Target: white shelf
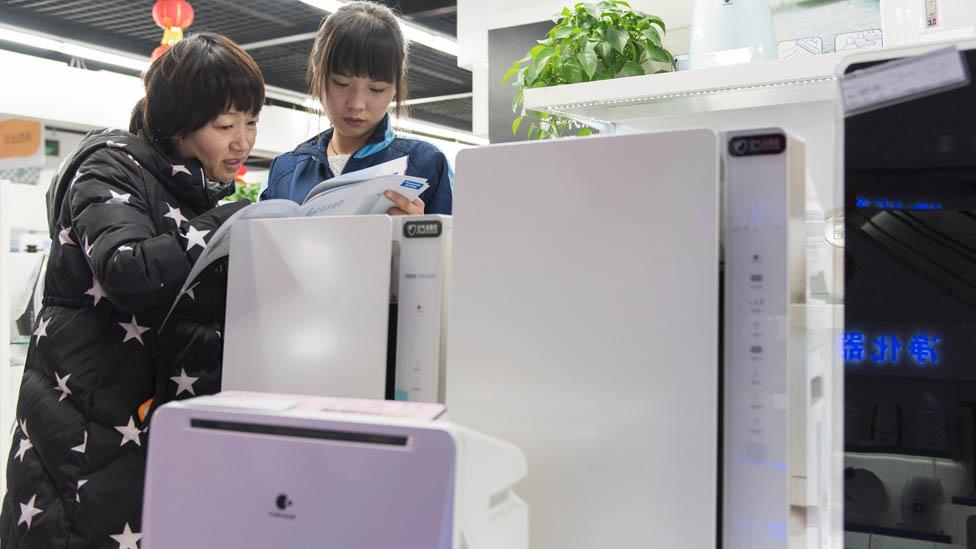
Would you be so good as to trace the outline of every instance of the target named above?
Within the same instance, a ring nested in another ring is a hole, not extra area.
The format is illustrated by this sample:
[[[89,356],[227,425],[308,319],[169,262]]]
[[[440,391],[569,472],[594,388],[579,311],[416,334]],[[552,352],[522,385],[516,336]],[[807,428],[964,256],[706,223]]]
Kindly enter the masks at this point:
[[[755,62],[700,69],[525,90],[524,102],[526,109],[566,116],[599,129],[612,131],[616,128],[647,129],[649,119],[674,117],[750,109],[774,109],[823,102],[835,103],[839,96],[838,78],[849,64],[920,54],[953,44],[962,49],[976,48],[976,39],[936,41],[898,48],[884,48],[866,51],[849,51],[806,57]]]
[[[765,107],[815,101],[832,101],[836,96],[836,73],[846,54],[842,52],[803,58],[775,60],[676,72],[525,90],[525,105],[528,109],[567,116],[599,127],[615,125],[632,118],[760,107]]]

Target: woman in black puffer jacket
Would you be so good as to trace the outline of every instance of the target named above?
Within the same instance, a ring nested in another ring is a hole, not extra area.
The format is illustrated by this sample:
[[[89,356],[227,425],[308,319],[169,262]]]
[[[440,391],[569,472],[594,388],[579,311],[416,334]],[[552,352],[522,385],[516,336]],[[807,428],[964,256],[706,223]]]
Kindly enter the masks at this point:
[[[195,261],[218,226],[245,204],[216,205],[219,198],[232,193],[234,177],[254,145],[257,117],[265,100],[262,74],[250,56],[225,37],[199,33],[179,43],[152,64],[145,76],[146,95],[133,112],[131,132],[108,130],[89,134],[55,177],[48,193],[50,235],[53,241],[45,282],[44,299],[31,342],[17,406],[17,422],[7,468],[7,492],[0,511],[0,544],[6,549],[136,547],[141,533],[141,509],[149,411],[165,401],[219,391],[226,278],[225,263],[212,265],[185,294],[177,296]],[[179,296],[178,304],[161,332],[162,320]]]

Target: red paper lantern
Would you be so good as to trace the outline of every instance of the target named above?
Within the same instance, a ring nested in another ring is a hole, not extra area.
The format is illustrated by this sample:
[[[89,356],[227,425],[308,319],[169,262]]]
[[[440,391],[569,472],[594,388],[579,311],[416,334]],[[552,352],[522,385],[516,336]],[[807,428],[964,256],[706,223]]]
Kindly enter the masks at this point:
[[[189,3],[185,0],[157,0],[152,10],[153,18],[157,25],[165,30],[175,27],[181,29],[185,29],[192,25],[194,18],[194,12]]]

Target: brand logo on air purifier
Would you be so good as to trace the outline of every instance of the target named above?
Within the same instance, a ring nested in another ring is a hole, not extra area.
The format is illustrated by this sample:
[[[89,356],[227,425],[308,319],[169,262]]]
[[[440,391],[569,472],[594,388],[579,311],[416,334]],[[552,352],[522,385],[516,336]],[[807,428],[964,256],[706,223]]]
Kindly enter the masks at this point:
[[[408,238],[431,238],[440,236],[442,231],[442,225],[440,221],[434,220],[429,221],[417,221],[405,222],[403,230],[404,236]]]
[[[287,509],[287,507],[291,506],[293,502],[289,500],[287,494],[280,494],[276,499],[276,505],[278,509],[283,510]]]
[[[779,154],[785,151],[786,147],[786,137],[782,134],[764,134],[766,135],[745,136],[735,137],[729,140],[729,154],[735,157],[759,155],[766,155]]]
[[[276,509],[268,513],[270,517],[291,520],[295,520],[296,515],[283,512],[293,505],[293,501],[289,498],[287,494],[281,493],[275,499],[275,505]]]

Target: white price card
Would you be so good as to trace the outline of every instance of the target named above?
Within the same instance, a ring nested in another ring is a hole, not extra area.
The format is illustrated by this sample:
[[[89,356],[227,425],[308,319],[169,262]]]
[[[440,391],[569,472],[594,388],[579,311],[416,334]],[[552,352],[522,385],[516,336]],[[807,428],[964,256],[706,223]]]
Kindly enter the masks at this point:
[[[840,83],[845,115],[850,116],[964,86],[970,83],[968,66],[962,53],[953,45],[926,53],[881,64],[853,72],[842,78]]]

